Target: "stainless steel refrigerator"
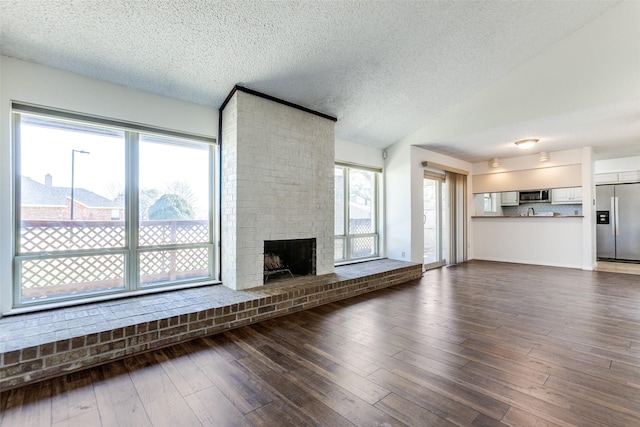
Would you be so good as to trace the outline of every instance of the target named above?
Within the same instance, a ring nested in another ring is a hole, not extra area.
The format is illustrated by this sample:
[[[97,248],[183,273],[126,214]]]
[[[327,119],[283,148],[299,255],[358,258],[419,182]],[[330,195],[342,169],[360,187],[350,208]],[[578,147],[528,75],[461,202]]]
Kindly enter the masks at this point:
[[[602,185],[596,186],[596,223],[597,255],[598,259],[605,259],[631,261],[640,261],[640,183],[628,184]]]

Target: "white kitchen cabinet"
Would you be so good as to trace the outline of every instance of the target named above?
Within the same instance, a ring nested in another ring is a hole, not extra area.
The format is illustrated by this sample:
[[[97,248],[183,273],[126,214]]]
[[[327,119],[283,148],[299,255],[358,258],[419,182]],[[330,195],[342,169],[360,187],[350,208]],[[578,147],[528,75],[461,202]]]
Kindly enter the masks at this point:
[[[551,200],[551,204],[582,204],[582,187],[572,187],[570,188],[562,188],[552,189]]]
[[[599,174],[595,174],[594,180],[596,184],[599,184],[614,183],[618,182],[618,173],[603,173]]]
[[[603,184],[625,183],[629,183],[640,182],[640,171],[628,171],[616,173],[607,173],[595,174],[594,179],[596,185]]]
[[[519,192],[515,191],[513,192],[502,192],[501,195],[501,206],[518,206],[519,204]]]
[[[640,182],[640,171],[629,171],[625,172],[622,172],[618,173],[618,182]]]

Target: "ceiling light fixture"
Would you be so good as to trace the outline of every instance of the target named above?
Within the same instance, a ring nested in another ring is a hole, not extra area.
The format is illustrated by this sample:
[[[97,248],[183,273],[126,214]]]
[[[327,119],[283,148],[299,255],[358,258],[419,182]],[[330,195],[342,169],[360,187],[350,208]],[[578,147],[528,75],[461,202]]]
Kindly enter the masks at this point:
[[[539,157],[539,161],[541,162],[545,162],[549,160],[549,153],[546,151],[541,151]]]
[[[491,168],[495,168],[499,167],[499,160],[496,156],[495,158],[492,158],[489,162],[489,164]]]
[[[522,140],[515,142],[516,146],[521,149],[525,149],[525,150],[533,147],[540,140],[538,139],[524,139],[526,140]]]

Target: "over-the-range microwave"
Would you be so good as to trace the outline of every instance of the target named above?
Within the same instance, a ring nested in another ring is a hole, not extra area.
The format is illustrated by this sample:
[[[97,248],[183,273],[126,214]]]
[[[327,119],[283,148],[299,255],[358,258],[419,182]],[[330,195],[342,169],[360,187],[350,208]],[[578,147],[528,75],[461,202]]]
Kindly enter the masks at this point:
[[[524,203],[539,202],[547,202],[551,199],[549,198],[550,194],[549,190],[536,190],[534,191],[520,191],[519,196],[519,201]]]

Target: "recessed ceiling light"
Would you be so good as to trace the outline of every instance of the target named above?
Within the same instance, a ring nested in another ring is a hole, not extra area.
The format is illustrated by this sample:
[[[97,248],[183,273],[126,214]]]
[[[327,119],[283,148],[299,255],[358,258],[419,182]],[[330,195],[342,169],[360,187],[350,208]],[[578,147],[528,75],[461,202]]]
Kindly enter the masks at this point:
[[[526,140],[521,140],[514,143],[521,149],[528,149],[533,147],[540,140],[538,139],[524,139]]]

